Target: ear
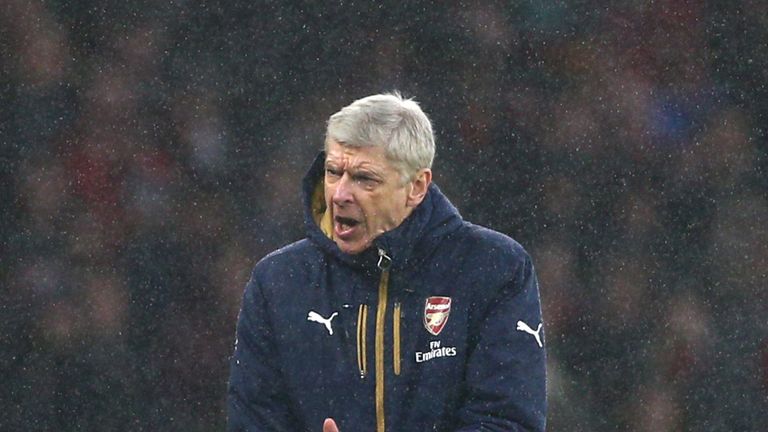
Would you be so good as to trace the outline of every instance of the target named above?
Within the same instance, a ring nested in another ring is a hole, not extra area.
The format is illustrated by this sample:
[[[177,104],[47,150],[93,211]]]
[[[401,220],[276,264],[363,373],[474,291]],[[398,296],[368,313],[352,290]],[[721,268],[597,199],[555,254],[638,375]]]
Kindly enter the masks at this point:
[[[417,207],[423,200],[426,195],[432,180],[432,173],[430,169],[426,168],[419,171],[414,179],[410,182],[409,191],[407,198],[406,205],[413,208]]]

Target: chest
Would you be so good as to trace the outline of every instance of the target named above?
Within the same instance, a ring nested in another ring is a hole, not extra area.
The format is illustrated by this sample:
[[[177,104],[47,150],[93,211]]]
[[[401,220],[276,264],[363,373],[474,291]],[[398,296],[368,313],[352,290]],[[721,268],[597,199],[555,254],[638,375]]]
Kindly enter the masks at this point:
[[[377,374],[386,379],[386,384],[406,386],[414,380],[426,382],[461,376],[463,364],[471,346],[473,317],[487,304],[487,287],[478,285],[475,278],[456,273],[428,270],[402,275],[392,271],[366,277],[350,275],[334,275],[307,280],[303,291],[286,296],[274,307],[275,331],[281,362],[292,374],[302,376],[303,382],[314,381],[317,385],[330,386],[355,378],[363,386]]]

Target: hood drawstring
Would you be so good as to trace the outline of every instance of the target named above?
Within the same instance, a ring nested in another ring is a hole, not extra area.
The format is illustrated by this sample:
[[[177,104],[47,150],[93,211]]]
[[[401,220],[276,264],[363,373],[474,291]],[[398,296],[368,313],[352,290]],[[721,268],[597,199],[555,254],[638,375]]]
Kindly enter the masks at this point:
[[[379,259],[377,264],[378,268],[384,271],[388,270],[390,268],[392,260],[387,254],[385,250],[381,248],[378,248],[378,251]]]

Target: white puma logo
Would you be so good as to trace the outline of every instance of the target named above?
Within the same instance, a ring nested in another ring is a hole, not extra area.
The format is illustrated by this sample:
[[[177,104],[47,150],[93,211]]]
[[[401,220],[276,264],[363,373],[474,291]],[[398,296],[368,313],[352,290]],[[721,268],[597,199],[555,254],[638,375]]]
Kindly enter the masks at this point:
[[[539,324],[536,331],[532,330],[526,323],[521,320],[517,322],[517,330],[525,332],[530,334],[534,336],[539,346],[543,348],[543,345],[539,334],[542,327],[542,323]]]
[[[331,326],[331,322],[334,317],[338,315],[338,312],[334,312],[328,319],[323,318],[322,316],[317,313],[313,311],[309,311],[308,316],[306,320],[324,324],[329,333],[329,335],[333,335],[333,330]]]

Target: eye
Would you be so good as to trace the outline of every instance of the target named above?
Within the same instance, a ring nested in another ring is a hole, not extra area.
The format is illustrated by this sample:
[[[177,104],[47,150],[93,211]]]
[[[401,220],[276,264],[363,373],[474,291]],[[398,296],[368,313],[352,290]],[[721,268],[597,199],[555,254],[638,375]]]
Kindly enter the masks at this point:
[[[325,169],[326,176],[333,177],[340,177],[341,175],[341,171],[335,168],[329,167]]]
[[[357,174],[353,176],[353,180],[358,183],[366,187],[370,188],[378,184],[379,182],[378,180],[368,175],[364,174]]]

